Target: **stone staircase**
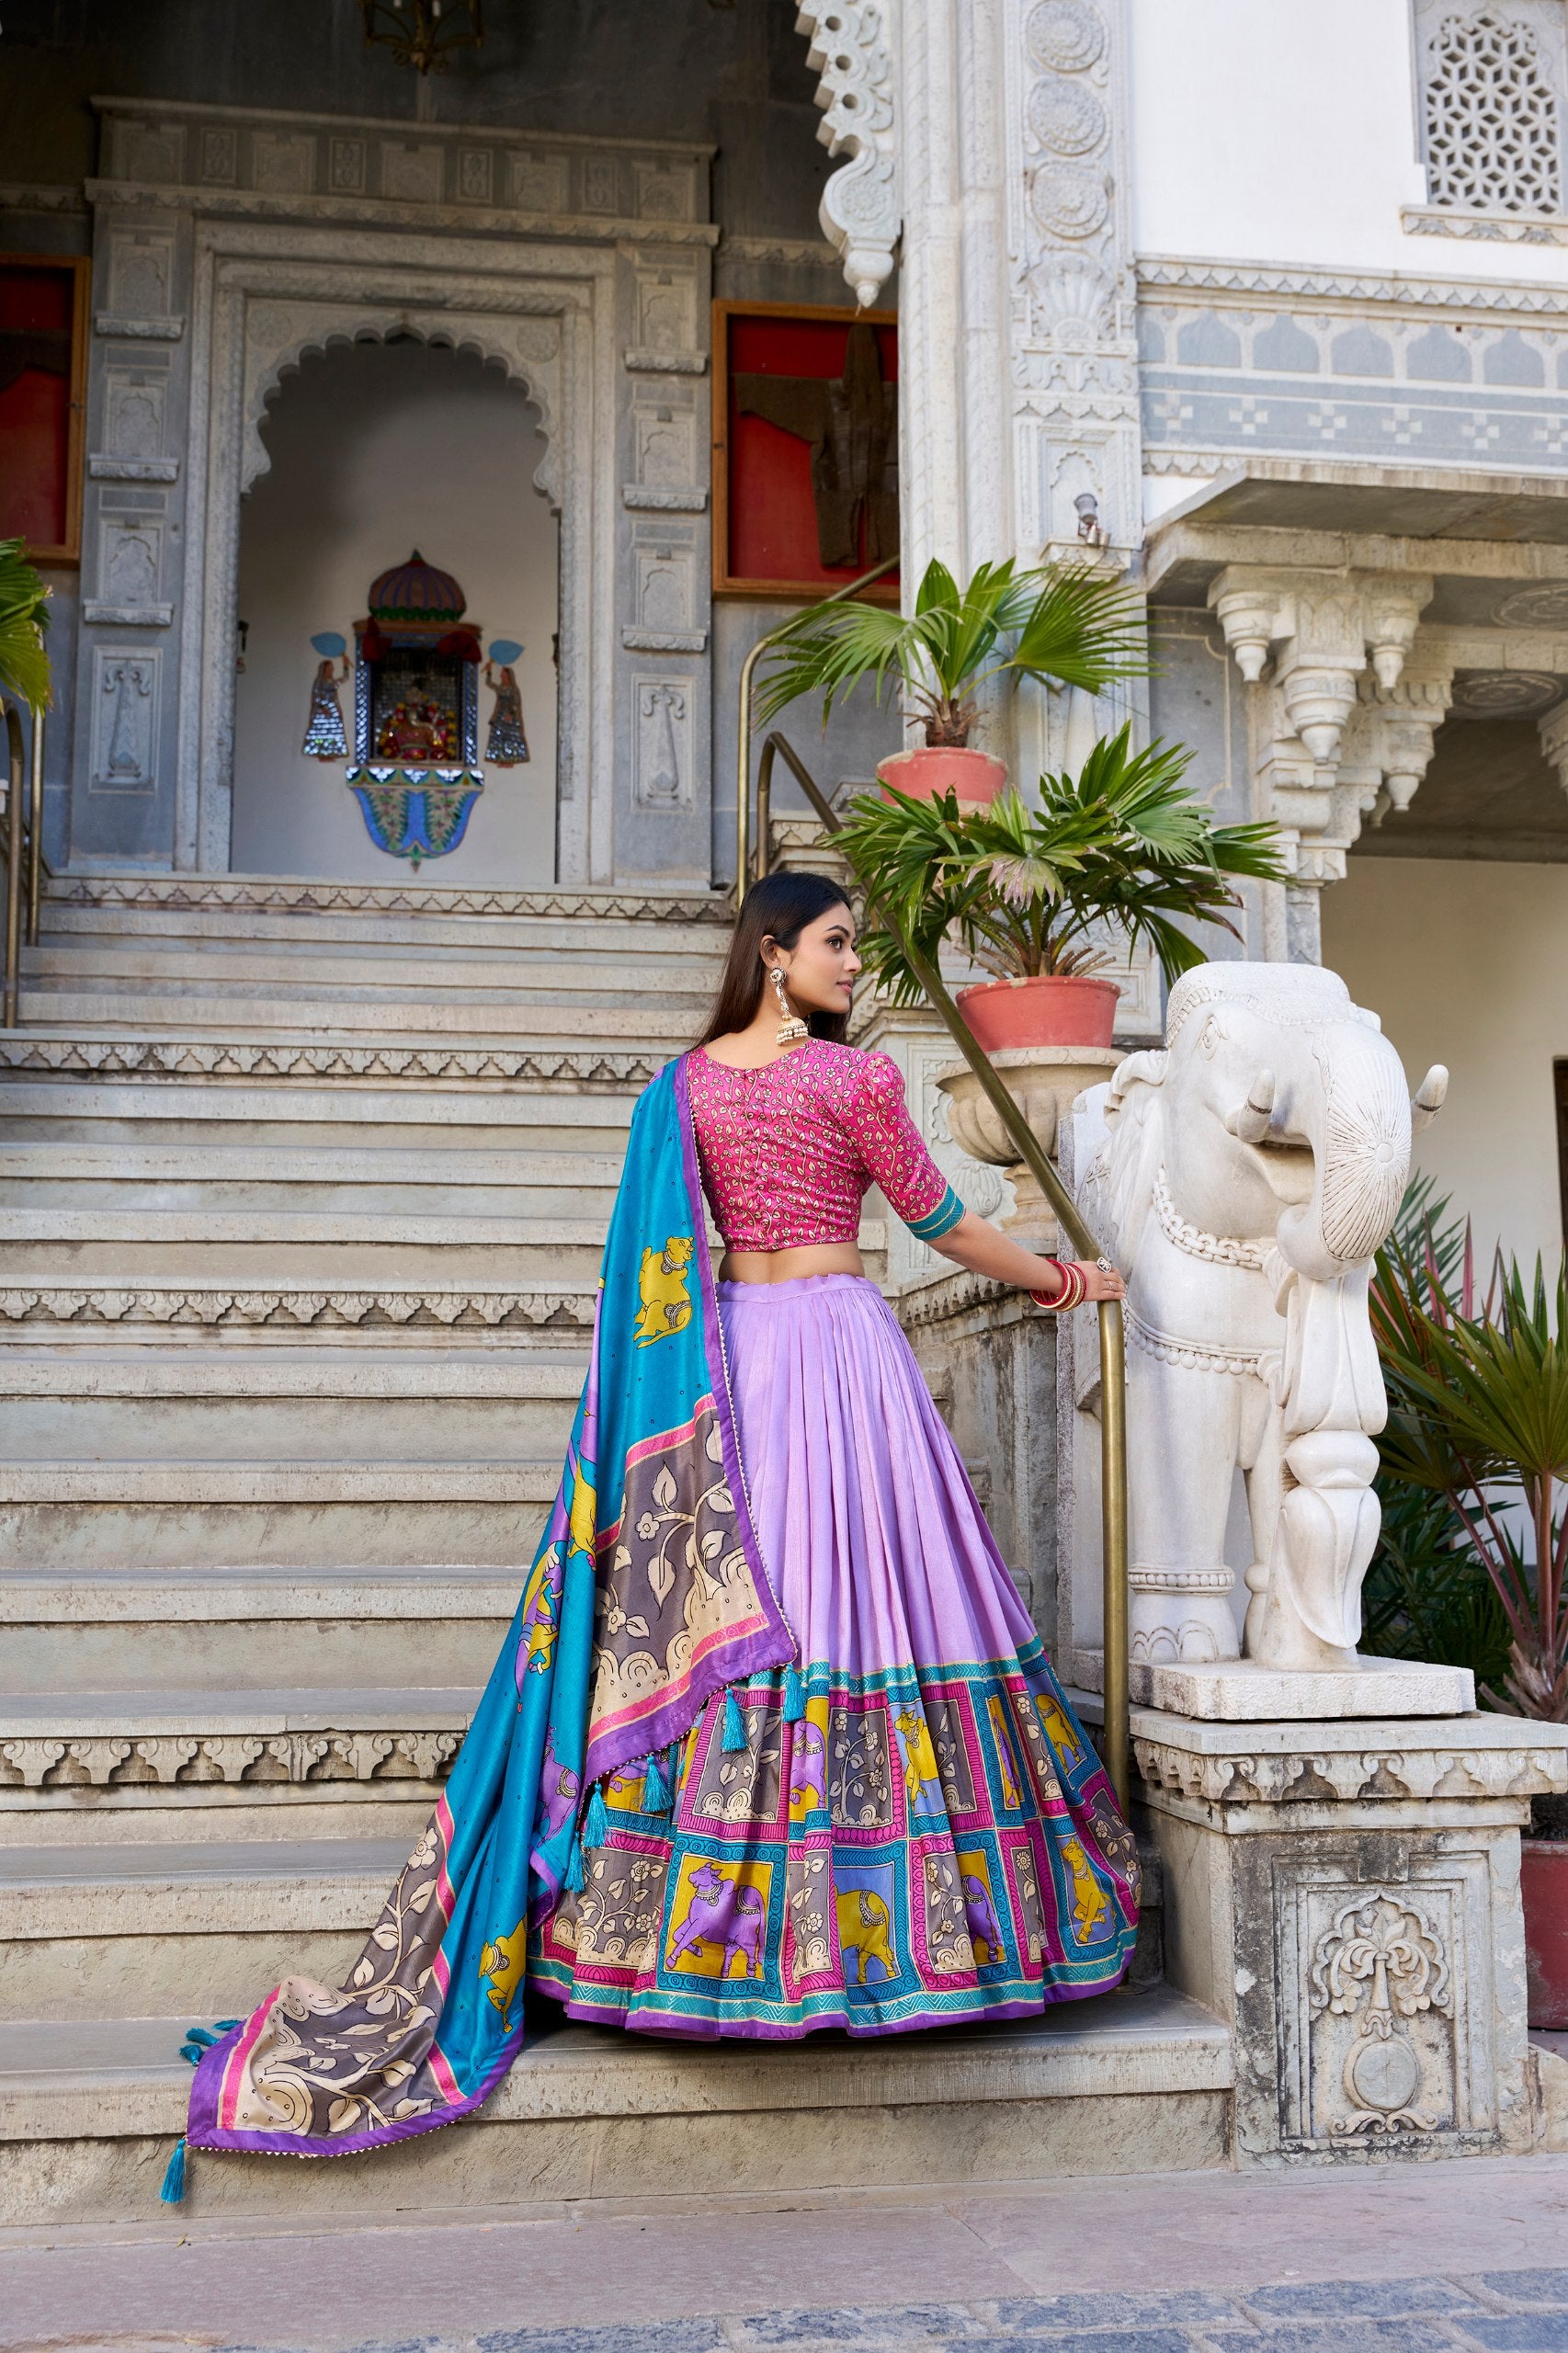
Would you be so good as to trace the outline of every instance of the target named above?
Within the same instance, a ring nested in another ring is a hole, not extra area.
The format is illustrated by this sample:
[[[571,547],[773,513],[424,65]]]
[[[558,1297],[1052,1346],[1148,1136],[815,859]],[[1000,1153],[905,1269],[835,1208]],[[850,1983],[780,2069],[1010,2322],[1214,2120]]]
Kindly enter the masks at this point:
[[[723,904],[641,892],[534,894],[133,876],[57,881],[24,976],[22,1027],[0,1037],[0,2220],[146,2218],[189,2083],[176,2052],[185,2024],[247,2010],[287,1969],[333,1979],[353,1958],[442,1782],[504,1632],[552,1492],[585,1363],[598,1257],[635,1094],[695,1030],[726,941]],[[1029,2029],[789,2052],[673,2050],[578,2028],[544,2033],[476,2127],[310,2175],[312,2209],[624,2195],[678,2164],[687,2186],[801,2186],[1218,2162],[1224,2151],[1230,2037],[1197,2006],[1162,1990],[1066,2010]],[[192,2211],[293,2211],[305,2191],[293,2167],[208,2159],[192,2165]],[[771,2116],[752,2159],[736,2159],[737,2127]],[[861,1238],[875,1269],[884,1236],[869,1217]]]

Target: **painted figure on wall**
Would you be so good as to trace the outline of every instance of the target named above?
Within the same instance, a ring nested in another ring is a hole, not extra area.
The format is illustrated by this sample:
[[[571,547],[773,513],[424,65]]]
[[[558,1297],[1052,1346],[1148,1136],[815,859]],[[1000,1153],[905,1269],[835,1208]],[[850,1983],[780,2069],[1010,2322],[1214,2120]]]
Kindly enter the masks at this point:
[[[529,757],[519,688],[514,666],[524,650],[520,642],[500,639],[491,643],[485,665],[485,679],[496,697],[490,716],[485,752],[486,762],[499,767],[528,763]]]
[[[302,746],[304,756],[325,761],[347,756],[347,739],[339,695],[339,680],[350,675],[345,639],[337,633],[324,632],[312,639],[312,648],[321,657],[311,692],[309,717]]]

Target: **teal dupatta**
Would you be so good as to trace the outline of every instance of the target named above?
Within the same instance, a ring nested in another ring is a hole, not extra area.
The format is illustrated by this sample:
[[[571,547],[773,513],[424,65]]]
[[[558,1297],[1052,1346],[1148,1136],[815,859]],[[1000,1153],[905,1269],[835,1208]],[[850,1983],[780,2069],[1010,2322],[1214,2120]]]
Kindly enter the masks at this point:
[[[514,1620],[445,1790],[344,1985],[333,1989],[289,1977],[199,2062],[187,2138],[192,2147],[310,2155],[349,2154],[439,2127],[475,2109],[503,2078],[521,2047],[528,1933],[580,1879],[583,1802],[605,1776],[645,1759],[658,1786],[657,1753],[688,1731],[713,1693],[797,1655],[755,1542],[728,1387],[683,1061],[665,1066],[639,1099],[606,1247],[591,1358],[557,1497]]]

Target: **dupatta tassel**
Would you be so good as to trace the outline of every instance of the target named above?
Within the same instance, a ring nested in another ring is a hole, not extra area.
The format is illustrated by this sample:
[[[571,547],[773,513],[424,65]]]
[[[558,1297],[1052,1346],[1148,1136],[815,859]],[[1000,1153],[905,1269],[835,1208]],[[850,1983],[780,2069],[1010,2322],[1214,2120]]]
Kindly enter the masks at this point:
[[[159,2193],[161,2201],[172,2205],[183,2202],[186,2191],[186,2141],[183,2136],[176,2143],[164,2176]]]
[[[738,1702],[734,1687],[727,1688],[722,1744],[724,1753],[736,1753],[747,1749],[748,1742],[745,1720]]]
[[[589,1848],[602,1847],[607,1842],[609,1835],[609,1820],[600,1784],[596,1781],[589,1799],[584,1820],[581,1844]]]
[[[793,1724],[801,1721],[805,1713],[805,1693],[803,1682],[796,1664],[791,1661],[785,1675],[783,1717],[785,1722]]]
[[[646,1763],[643,1789],[643,1811],[650,1815],[664,1815],[670,1810],[671,1793],[660,1755],[656,1752],[650,1755]]]
[[[585,1886],[585,1871],[581,1836],[574,1836],[563,1884],[569,1893],[581,1893]]]

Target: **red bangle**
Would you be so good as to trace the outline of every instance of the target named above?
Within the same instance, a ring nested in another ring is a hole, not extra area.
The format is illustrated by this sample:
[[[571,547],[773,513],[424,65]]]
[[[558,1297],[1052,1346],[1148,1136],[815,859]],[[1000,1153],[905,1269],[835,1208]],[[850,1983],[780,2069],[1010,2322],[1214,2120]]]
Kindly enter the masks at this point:
[[[1051,1256],[1046,1262],[1055,1267],[1062,1279],[1062,1289],[1055,1294],[1048,1296],[1038,1290],[1031,1290],[1028,1295],[1038,1304],[1051,1313],[1067,1312],[1080,1304],[1086,1296],[1087,1283],[1084,1269],[1075,1262],[1063,1262]]]

